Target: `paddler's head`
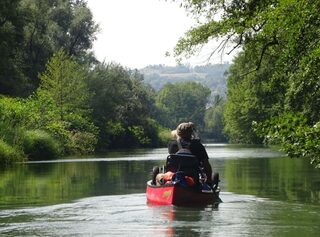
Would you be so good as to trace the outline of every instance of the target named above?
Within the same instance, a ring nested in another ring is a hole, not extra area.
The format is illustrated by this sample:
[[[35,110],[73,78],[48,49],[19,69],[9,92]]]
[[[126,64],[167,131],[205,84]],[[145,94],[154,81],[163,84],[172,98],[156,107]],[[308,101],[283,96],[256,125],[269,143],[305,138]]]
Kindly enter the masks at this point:
[[[176,129],[177,130],[173,130],[171,133],[173,137],[177,138],[179,137],[185,139],[191,139],[194,135],[195,126],[194,123],[190,122],[185,122],[180,124],[179,124]]]

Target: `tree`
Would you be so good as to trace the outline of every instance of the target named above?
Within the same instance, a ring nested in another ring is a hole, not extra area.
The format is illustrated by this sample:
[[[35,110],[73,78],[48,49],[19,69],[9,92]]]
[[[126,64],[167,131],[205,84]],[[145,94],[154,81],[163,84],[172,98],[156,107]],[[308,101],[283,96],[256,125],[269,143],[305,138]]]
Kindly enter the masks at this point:
[[[96,137],[97,129],[93,124],[91,120],[91,110],[88,105],[90,96],[86,80],[86,70],[71,57],[66,55],[63,51],[59,51],[51,58],[46,67],[46,71],[40,75],[40,85],[36,93],[35,100],[32,101],[36,110],[34,114],[41,114],[41,118],[36,122],[52,132],[57,134],[63,142],[65,146],[66,152],[73,153],[77,152],[82,153],[93,151],[96,143]]]
[[[90,51],[98,26],[94,23],[92,15],[85,1],[81,0],[56,0],[48,1],[26,0],[20,0],[8,1],[6,0],[1,2],[1,6],[0,15],[3,20],[0,20],[0,40],[1,38],[0,51],[2,58],[0,61],[0,67],[1,71],[0,78],[0,93],[17,96],[27,96],[34,92],[39,85],[38,74],[44,71],[47,62],[53,53],[62,49],[70,56],[74,56],[81,62],[90,62],[95,60]]]
[[[206,109],[204,120],[205,124],[205,128],[204,129],[206,138],[210,138],[215,140],[216,141],[225,142],[226,140],[223,129],[224,129],[224,121],[223,117],[225,101],[223,97],[217,96],[216,95],[213,103],[210,107]]]
[[[283,111],[284,105],[285,83],[277,78],[272,78],[273,72],[277,70],[277,66],[275,64],[275,57],[270,53],[267,58],[265,58],[261,66],[259,71],[254,71],[248,74],[246,73],[256,66],[254,63],[257,56],[255,53],[247,50],[245,53],[240,53],[235,60],[228,73],[228,78],[227,99],[224,112],[224,119],[225,125],[224,130],[231,142],[246,143],[257,143],[262,142],[262,138],[258,136],[252,126],[253,121],[258,122],[262,122],[271,117],[275,116]]]
[[[89,96],[89,92],[87,86],[85,82],[86,76],[84,68],[79,65],[75,60],[67,56],[63,51],[59,51],[51,58],[46,67],[46,71],[40,75],[40,86],[37,92],[38,96],[45,98],[49,98],[53,100],[57,107],[59,111],[59,117],[62,121],[66,119],[70,113],[86,114],[88,109],[87,103]]]
[[[23,73],[23,62],[22,58],[21,49],[19,49],[23,47],[23,33],[24,21],[23,14],[19,7],[20,0],[3,0],[0,4],[0,72],[0,94],[11,95],[17,95],[23,93],[23,87],[25,86],[26,80]]]
[[[190,0],[178,0],[184,8],[186,8],[198,21],[198,25],[190,29],[178,42],[175,48],[175,54],[177,57],[181,56],[188,57],[195,53],[211,40],[218,38],[222,40],[217,48],[213,49],[211,55],[216,52],[225,52],[230,44],[234,47],[228,53],[230,53],[237,48],[243,47],[245,45],[259,43],[262,47],[256,49],[262,57],[268,47],[278,44],[273,34],[270,35],[266,34],[258,35],[266,28],[271,25],[268,17],[269,12],[276,13],[271,9],[275,9],[279,1],[277,0],[230,0],[232,1],[218,0],[214,1],[208,0],[200,0],[196,1]],[[258,59],[257,68],[262,63]],[[277,21],[275,18],[273,21]]]
[[[110,63],[111,64],[101,63],[96,66],[91,72],[87,83],[93,96],[90,101],[91,108],[93,109],[93,118],[94,122],[100,131],[98,149],[103,150],[111,147],[146,146],[153,146],[157,144],[157,124],[152,118],[155,110],[154,105],[154,91],[151,87],[144,84],[142,75],[135,71],[129,70],[118,64]]]
[[[175,128],[179,123],[187,121],[191,121],[195,123],[200,130],[204,127],[204,116],[207,103],[211,92],[209,88],[199,83],[193,82],[182,82],[184,83],[169,84],[165,85],[158,93],[156,98],[156,102],[157,106],[160,110],[159,118],[163,125],[171,128]]]
[[[196,15],[201,17],[198,26],[191,29],[178,43],[175,51],[177,56],[188,55],[200,46],[217,37],[222,37],[222,42],[217,50],[224,50],[229,42],[234,43],[234,48],[241,47],[242,52],[235,60],[228,79],[228,98],[225,111],[226,130],[232,139],[242,142],[254,141],[258,135],[251,125],[256,123],[264,127],[265,134],[259,132],[259,136],[280,137],[279,141],[286,148],[290,143],[294,148],[294,152],[287,150],[291,154],[304,156],[306,149],[309,157],[319,157],[318,144],[310,141],[319,136],[317,128],[319,121],[319,103],[320,89],[318,85],[319,77],[317,72],[319,67],[319,55],[320,21],[318,12],[320,5],[319,1],[309,0],[302,1],[296,0],[276,0],[268,1],[249,0],[216,1],[202,0],[198,1],[186,0],[182,4]],[[304,126],[291,127],[286,130],[284,129],[293,115],[295,122]],[[294,139],[289,139],[299,133],[301,138],[297,144]],[[219,14],[220,18],[214,18],[215,14]],[[302,112],[302,116],[298,116],[298,112]],[[280,130],[273,129],[279,127]]]

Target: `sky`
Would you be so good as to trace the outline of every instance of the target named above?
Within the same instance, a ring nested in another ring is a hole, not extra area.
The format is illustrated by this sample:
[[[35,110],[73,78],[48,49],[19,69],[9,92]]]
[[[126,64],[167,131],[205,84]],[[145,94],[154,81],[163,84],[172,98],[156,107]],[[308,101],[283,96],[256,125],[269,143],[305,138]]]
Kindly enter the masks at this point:
[[[99,61],[111,62],[115,62],[132,69],[140,69],[148,65],[154,65],[163,64],[168,66],[172,66],[176,65],[176,61],[173,56],[165,56],[165,52],[172,52],[177,42],[191,26],[195,25],[194,19],[186,13],[184,9],[179,7],[178,3],[162,0],[88,0],[88,7],[92,10],[94,21],[99,24],[100,30],[96,35],[97,39],[94,43],[93,48],[95,54]],[[199,65],[203,65],[208,63],[206,55],[210,55],[209,49],[200,55],[189,60],[183,60],[182,63],[186,63],[192,66]],[[225,57],[221,60],[221,54],[212,56],[210,63],[220,63],[228,60],[231,57]]]

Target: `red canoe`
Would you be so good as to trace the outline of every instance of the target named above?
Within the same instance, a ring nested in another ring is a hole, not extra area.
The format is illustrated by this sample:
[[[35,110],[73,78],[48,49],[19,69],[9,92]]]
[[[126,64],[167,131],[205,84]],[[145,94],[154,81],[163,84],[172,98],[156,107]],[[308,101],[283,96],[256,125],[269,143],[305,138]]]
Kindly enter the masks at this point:
[[[221,202],[221,200],[219,197],[219,189],[202,191],[194,188],[188,187],[183,187],[179,185],[179,183],[172,184],[167,184],[160,186],[153,185],[151,180],[147,182],[146,197],[147,195],[147,202],[151,204],[162,205],[190,206],[199,206],[213,204],[217,204]]]

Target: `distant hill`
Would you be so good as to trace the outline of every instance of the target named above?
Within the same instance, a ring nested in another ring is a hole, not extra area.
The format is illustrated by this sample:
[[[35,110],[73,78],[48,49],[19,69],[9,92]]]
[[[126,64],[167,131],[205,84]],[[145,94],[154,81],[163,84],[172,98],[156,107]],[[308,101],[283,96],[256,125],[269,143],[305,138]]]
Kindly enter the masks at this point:
[[[226,92],[226,78],[224,74],[229,68],[230,64],[208,64],[210,65],[190,67],[185,65],[174,66],[154,65],[150,65],[138,71],[144,75],[144,79],[145,83],[149,84],[157,91],[161,89],[165,84],[170,83],[174,83],[188,81],[194,81],[202,83],[206,85],[210,88],[212,92],[212,96],[219,95],[224,97]]]

